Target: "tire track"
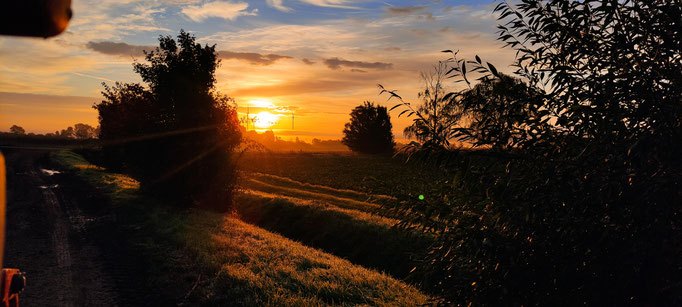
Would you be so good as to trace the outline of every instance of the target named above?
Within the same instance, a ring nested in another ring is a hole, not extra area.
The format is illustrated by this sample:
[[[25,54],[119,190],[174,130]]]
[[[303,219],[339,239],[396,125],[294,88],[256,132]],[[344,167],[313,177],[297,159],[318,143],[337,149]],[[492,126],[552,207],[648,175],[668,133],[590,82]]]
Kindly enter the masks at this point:
[[[89,241],[87,234],[87,220],[73,200],[75,195],[65,193],[53,177],[55,173],[40,168],[45,159],[46,151],[25,150],[15,150],[6,153],[8,172],[8,195],[6,261],[7,267],[16,267],[27,273],[27,288],[21,295],[22,306],[117,306],[118,298],[116,289],[109,274],[104,268],[101,250]]]
[[[52,244],[56,260],[59,273],[56,277],[58,283],[64,290],[57,292],[57,301],[63,306],[74,306],[75,302],[71,268],[72,264],[69,240],[69,228],[56,195],[52,189],[57,187],[53,185],[46,185],[45,181],[39,176],[35,168],[31,168],[27,173],[29,180],[36,186],[42,188],[42,201],[44,210],[47,217],[51,224]]]

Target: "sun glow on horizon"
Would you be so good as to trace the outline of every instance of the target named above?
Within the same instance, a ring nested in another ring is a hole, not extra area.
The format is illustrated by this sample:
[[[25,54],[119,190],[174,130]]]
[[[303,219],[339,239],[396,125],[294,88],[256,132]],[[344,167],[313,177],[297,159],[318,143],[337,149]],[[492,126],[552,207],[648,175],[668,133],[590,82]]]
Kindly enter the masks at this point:
[[[274,105],[272,101],[268,99],[254,99],[249,101],[248,100],[248,105],[253,107],[268,108],[274,107]]]
[[[257,128],[265,129],[263,128],[269,128],[273,126],[277,123],[279,119],[277,115],[271,113],[266,111],[262,111],[253,117],[254,121],[254,126]]]

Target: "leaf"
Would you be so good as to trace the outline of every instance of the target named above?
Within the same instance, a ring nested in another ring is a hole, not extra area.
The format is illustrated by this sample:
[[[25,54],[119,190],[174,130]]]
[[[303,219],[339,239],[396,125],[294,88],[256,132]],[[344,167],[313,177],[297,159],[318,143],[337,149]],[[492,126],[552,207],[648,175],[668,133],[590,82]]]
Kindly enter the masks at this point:
[[[481,64],[482,62],[479,56],[477,55],[475,55],[475,58],[478,63]]]
[[[492,65],[492,64],[488,62],[487,64],[489,68],[493,75],[497,76],[498,78],[499,76],[497,69]]]

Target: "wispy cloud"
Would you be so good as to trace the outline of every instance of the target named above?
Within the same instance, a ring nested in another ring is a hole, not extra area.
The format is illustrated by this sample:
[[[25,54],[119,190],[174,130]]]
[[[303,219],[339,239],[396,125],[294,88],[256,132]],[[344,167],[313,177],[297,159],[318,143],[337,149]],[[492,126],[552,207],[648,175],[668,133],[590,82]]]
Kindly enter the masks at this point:
[[[326,78],[321,78],[314,80],[288,80],[279,84],[267,85],[238,89],[233,91],[232,95],[238,96],[284,96],[328,92],[335,92],[341,90],[347,90],[364,87],[367,87],[369,83],[367,80],[363,80],[347,78],[336,78],[332,79]]]
[[[230,59],[243,60],[255,65],[271,65],[276,61],[282,59],[290,59],[293,57],[275,54],[263,54],[247,52],[239,52],[223,51],[219,51],[219,57],[223,59]]]
[[[114,80],[97,76],[89,74],[82,73],[76,72],[72,72],[72,74],[79,76],[95,79],[104,81],[108,81],[113,83],[117,81],[115,80]]]
[[[288,12],[292,11],[292,9],[283,5],[283,0],[266,0],[267,5],[276,9],[284,12]]]
[[[429,6],[404,6],[400,7],[396,6],[386,6],[382,7],[388,16],[398,16],[413,15],[428,21],[435,21],[435,18],[431,12],[426,11]]]
[[[374,62],[352,61],[342,59],[334,57],[336,58],[325,59],[324,64],[331,69],[338,69],[342,67],[362,68],[371,69],[390,69],[393,67],[393,63]]]
[[[299,0],[302,2],[313,5],[317,6],[326,7],[338,8],[351,9],[359,9],[359,7],[348,5],[348,1],[342,0]]]
[[[210,2],[199,5],[193,5],[185,7],[180,11],[195,22],[200,22],[210,18],[219,18],[233,20],[240,16],[253,16],[258,15],[258,9],[255,9],[248,11],[249,4],[244,2],[235,2],[237,3],[216,1],[214,2]]]
[[[168,32],[172,30],[160,25],[160,16],[167,13],[165,8],[158,2],[151,3],[149,2],[143,3],[138,0],[128,0],[120,2],[108,0],[82,0],[73,2],[74,17],[71,21],[68,28],[67,33],[76,34],[72,37],[85,41],[96,40],[118,39],[122,37],[136,33],[145,32]]]

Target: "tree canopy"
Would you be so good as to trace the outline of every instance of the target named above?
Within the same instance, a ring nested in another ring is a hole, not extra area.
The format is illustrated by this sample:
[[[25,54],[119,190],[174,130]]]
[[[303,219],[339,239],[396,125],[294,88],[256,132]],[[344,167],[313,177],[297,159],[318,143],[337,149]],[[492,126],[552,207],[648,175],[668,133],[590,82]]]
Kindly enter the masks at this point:
[[[96,128],[93,127],[89,125],[81,123],[78,123],[74,125],[74,134],[76,138],[81,139],[87,139],[96,137]]]
[[[171,36],[159,37],[159,48],[146,52],[145,62],[134,63],[134,69],[141,77],[145,85],[130,83],[117,83],[112,87],[104,85],[104,101],[93,106],[98,110],[101,130],[100,137],[105,143],[105,158],[111,165],[129,170],[141,180],[145,189],[187,204],[195,203],[221,210],[228,210],[237,176],[230,156],[241,140],[235,105],[232,99],[215,92],[215,71],[220,64],[214,46],[203,46],[195,42],[195,37],[182,30],[175,41]]]
[[[12,125],[10,128],[10,133],[15,134],[24,135],[25,133],[25,129],[17,125]]]
[[[343,131],[344,135],[342,142],[352,150],[357,152],[374,154],[381,153],[389,153],[393,152],[395,144],[392,132],[392,125],[386,107],[380,106],[374,106],[373,103],[367,101],[362,105],[355,107],[350,114],[350,122],[346,123]]]

